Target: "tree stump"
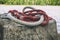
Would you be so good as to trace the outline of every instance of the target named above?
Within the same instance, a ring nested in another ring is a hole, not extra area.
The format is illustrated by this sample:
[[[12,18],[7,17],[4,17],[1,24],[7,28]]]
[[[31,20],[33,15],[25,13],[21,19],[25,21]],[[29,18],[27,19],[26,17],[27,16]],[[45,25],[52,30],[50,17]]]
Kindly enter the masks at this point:
[[[42,25],[32,27],[28,26],[23,26],[25,25],[18,24],[8,19],[1,19],[0,17],[0,31],[1,33],[0,34],[4,34],[0,36],[2,36],[2,39],[0,40],[58,40],[57,37],[56,22],[53,18],[53,21],[49,22],[47,25],[41,26]],[[1,28],[3,31],[4,32],[1,32]],[[32,23],[32,25],[33,25],[33,24]]]

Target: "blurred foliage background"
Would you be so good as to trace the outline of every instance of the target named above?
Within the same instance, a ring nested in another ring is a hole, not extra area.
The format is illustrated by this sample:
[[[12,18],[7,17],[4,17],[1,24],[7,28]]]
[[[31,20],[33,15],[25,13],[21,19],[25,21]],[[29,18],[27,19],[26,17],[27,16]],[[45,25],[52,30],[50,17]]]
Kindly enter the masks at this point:
[[[0,4],[4,4],[13,5],[60,5],[60,0],[0,0]]]

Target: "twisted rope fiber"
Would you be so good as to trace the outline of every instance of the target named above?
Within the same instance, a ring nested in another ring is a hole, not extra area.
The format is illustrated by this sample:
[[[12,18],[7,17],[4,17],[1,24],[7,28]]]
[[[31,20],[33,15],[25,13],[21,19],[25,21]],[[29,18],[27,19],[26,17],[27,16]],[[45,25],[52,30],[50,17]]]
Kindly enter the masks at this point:
[[[49,21],[49,20],[53,19],[47,15],[46,12],[45,12],[42,10],[32,9],[34,10],[29,10],[24,12],[23,10],[23,12],[19,12],[16,10],[9,10],[9,14],[10,13],[18,19],[23,21],[30,22],[34,22],[39,20],[40,18],[38,16],[34,16],[39,14],[44,16],[44,21],[40,24],[42,25],[46,25]],[[27,13],[29,14],[26,14]]]

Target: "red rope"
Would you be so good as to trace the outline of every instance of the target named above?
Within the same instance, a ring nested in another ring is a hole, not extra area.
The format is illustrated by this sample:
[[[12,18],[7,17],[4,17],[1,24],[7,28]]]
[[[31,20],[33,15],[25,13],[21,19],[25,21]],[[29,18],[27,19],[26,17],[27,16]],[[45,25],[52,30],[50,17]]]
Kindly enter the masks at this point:
[[[49,21],[49,20],[53,19],[49,17],[44,11],[40,10],[31,10],[24,12],[19,12],[16,10],[10,10],[9,13],[10,13],[14,16],[15,16],[20,20],[21,20],[29,22],[34,22],[39,20],[39,17],[35,16],[35,15],[39,14],[44,16],[44,20],[41,25],[46,25]],[[35,12],[37,13],[34,13]],[[27,13],[29,14],[26,14]],[[26,19],[27,19],[28,20],[26,20]]]

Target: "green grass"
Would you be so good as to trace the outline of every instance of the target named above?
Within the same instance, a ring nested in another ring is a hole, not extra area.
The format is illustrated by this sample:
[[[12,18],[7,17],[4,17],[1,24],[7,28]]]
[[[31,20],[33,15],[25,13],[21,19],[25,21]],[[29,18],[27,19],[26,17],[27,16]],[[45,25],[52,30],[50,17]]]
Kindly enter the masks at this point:
[[[0,4],[4,4],[13,5],[60,5],[60,0],[0,0]]]

